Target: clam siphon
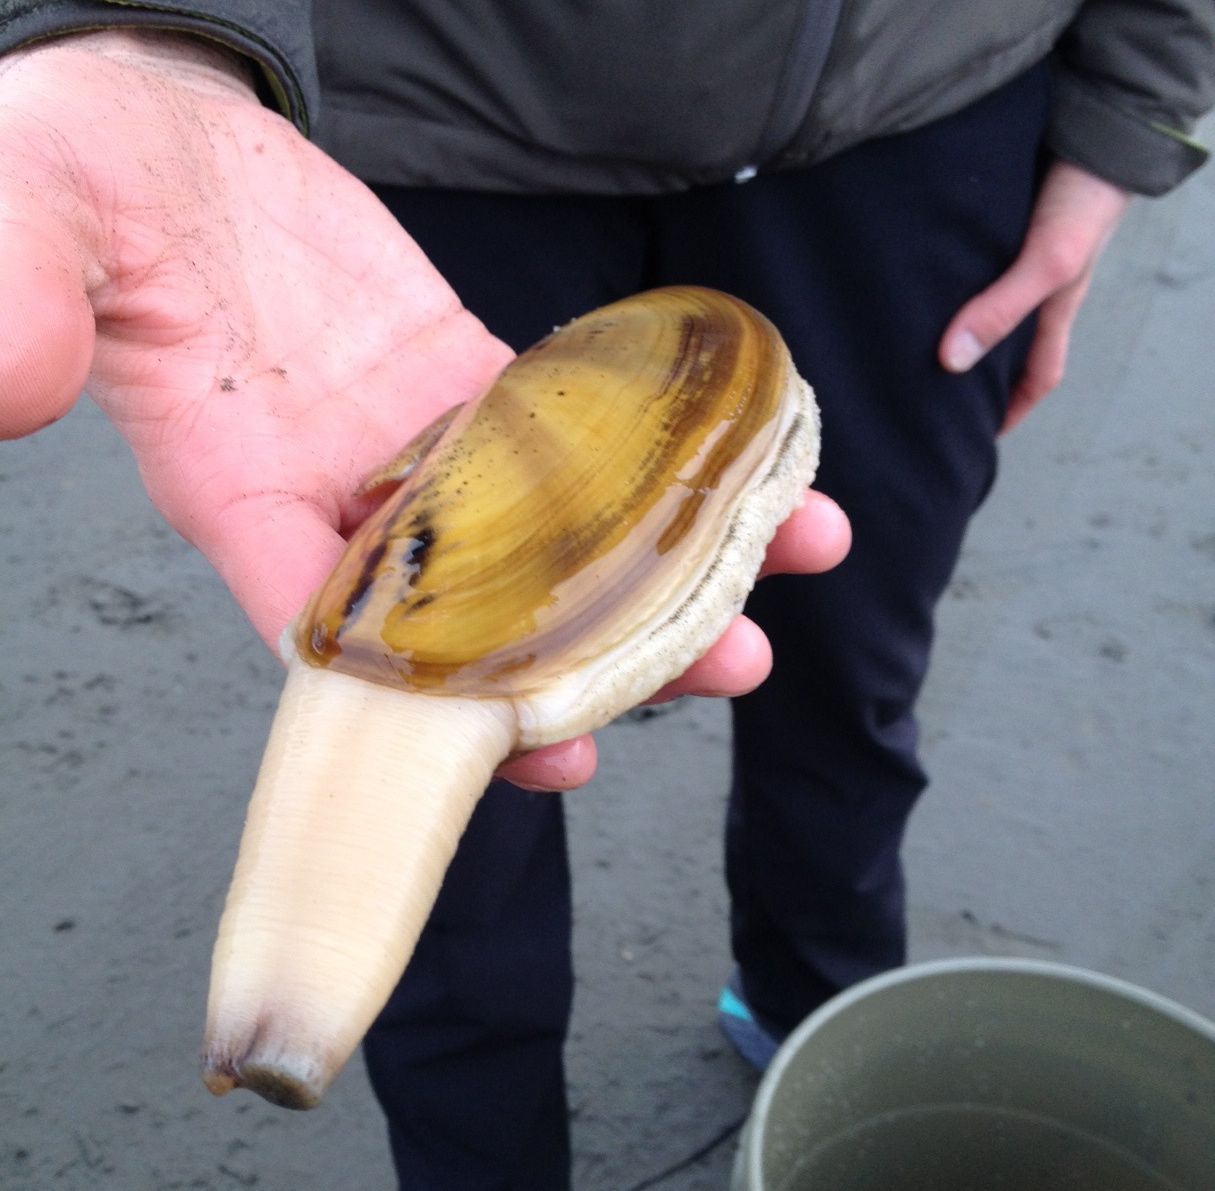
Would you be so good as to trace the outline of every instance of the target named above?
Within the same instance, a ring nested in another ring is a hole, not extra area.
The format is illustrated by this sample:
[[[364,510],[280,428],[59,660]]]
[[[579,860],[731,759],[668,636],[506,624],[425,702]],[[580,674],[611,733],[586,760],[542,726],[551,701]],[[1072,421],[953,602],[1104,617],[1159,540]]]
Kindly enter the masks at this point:
[[[449,410],[368,483],[394,486],[285,636],[287,679],[256,786],[215,950],[204,1052],[204,1080],[217,1094],[242,1085],[288,1108],[315,1105],[373,1021],[408,962],[463,829],[494,770],[508,755],[596,729],[678,676],[722,634],[755,580],[768,542],[813,478],[818,452],[818,415],[810,388],[797,374],[778,331],[752,307],[717,291],[681,286],[637,295],[578,318],[517,357],[479,400]]]

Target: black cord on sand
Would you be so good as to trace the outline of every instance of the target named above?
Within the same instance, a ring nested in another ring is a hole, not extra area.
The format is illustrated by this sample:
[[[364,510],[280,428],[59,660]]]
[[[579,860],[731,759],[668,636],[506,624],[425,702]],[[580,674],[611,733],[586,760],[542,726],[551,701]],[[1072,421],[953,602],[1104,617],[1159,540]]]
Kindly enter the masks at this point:
[[[664,1182],[669,1178],[697,1163],[735,1135],[745,1124],[748,1113],[724,1127],[708,1141],[693,1152],[665,1169],[627,1188],[626,1191],[646,1191]]]

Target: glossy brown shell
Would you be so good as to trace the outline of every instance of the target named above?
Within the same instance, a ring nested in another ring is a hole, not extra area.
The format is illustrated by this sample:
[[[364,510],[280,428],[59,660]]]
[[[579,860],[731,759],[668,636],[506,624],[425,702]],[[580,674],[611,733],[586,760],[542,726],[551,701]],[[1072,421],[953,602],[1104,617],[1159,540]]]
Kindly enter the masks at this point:
[[[750,306],[713,290],[678,288],[653,291],[597,310],[560,329],[514,360],[479,401],[451,412],[418,438],[384,474],[400,485],[353,537],[345,555],[297,623],[296,645],[304,661],[413,690],[513,698],[536,690],[624,645],[650,618],[669,618],[695,591],[688,581],[713,566],[739,496],[780,451],[779,437],[789,433],[790,360],[778,333]]]

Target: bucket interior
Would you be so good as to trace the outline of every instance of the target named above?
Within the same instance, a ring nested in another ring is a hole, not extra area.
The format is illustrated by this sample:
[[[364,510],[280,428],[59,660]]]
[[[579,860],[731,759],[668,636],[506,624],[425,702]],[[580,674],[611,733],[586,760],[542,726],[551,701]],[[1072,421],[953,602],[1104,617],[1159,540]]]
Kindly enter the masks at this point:
[[[950,968],[890,979],[815,1016],[787,1042],[760,1090],[749,1131],[744,1191],[1126,1191],[1208,1191],[1215,1186],[1215,1032],[1198,1017],[1145,993],[1079,973],[983,966]]]

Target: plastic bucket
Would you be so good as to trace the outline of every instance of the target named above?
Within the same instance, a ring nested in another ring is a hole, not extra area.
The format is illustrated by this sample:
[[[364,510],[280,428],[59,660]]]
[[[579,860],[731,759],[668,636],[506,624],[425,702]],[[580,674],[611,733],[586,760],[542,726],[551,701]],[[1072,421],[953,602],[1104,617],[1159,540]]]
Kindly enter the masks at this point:
[[[874,978],[838,996],[807,1019],[784,1043],[762,1080],[736,1159],[731,1191],[1209,1191],[1215,1188],[1215,1026],[1192,1011],[1132,985],[1078,969],[1030,961],[978,958],[916,965]]]

